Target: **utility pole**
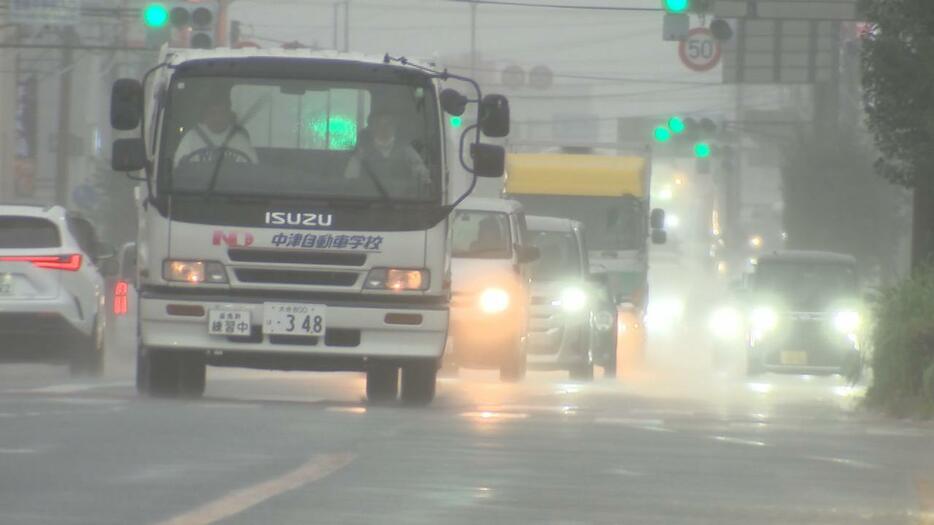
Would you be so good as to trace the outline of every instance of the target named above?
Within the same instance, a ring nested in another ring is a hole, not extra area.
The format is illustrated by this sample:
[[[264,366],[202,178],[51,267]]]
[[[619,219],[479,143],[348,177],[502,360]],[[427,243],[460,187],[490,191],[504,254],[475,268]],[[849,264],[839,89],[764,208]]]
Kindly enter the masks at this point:
[[[343,52],[350,52],[350,0],[344,0],[344,39]]]
[[[470,37],[470,66],[471,78],[476,79],[477,59],[476,37],[477,25],[477,4],[475,1],[471,1],[470,6],[471,10]]]
[[[340,7],[341,6],[340,2],[335,2],[332,7],[333,7],[333,42],[332,47],[335,51],[338,50],[339,17]]]
[[[72,71],[74,64],[74,52],[71,46],[79,43],[79,39],[74,27],[66,26],[61,29],[63,47],[62,54],[62,72],[60,79],[59,106],[56,159],[57,171],[55,186],[55,203],[66,206],[68,205],[69,173],[69,165],[72,146],[71,119]]]

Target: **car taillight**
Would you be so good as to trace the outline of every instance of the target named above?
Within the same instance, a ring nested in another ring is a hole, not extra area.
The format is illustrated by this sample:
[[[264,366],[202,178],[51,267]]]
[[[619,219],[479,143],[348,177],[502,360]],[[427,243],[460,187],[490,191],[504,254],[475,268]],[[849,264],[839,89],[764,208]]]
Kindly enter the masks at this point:
[[[69,271],[76,271],[80,269],[83,257],[79,254],[69,254],[71,255],[53,256],[4,256],[0,257],[0,262],[28,262],[39,268]]]
[[[116,283],[114,290],[113,310],[115,315],[120,316],[128,314],[128,304],[127,299],[129,286],[127,282],[121,280]]]

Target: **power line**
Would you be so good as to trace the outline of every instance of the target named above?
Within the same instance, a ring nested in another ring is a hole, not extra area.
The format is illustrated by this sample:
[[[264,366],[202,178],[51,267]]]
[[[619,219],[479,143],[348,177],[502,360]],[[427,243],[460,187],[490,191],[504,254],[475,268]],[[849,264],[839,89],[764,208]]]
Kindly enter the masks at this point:
[[[663,8],[633,7],[607,6],[597,6],[562,4],[550,4],[542,3],[490,0],[446,0],[450,2],[470,4],[492,5],[510,7],[541,8],[594,11],[614,11],[637,12],[664,12]]]

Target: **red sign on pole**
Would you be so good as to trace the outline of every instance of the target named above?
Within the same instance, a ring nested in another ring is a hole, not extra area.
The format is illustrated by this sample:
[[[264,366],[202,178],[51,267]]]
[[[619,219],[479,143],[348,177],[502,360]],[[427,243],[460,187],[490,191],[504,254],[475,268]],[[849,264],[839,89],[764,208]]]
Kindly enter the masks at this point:
[[[707,28],[694,28],[688,34],[687,38],[681,41],[679,47],[679,57],[686,67],[695,71],[702,72],[711,70],[720,62],[722,51],[720,43]]]

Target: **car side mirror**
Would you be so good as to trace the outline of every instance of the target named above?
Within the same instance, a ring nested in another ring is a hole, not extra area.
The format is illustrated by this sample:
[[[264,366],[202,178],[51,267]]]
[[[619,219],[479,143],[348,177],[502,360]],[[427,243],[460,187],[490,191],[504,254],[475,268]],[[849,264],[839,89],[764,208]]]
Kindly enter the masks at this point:
[[[145,168],[148,161],[143,141],[139,138],[126,138],[114,140],[112,150],[112,169],[117,172],[133,172],[141,170]]]
[[[118,274],[120,268],[115,257],[107,257],[105,258],[98,258],[97,265],[99,271],[102,277],[112,277]]]
[[[143,86],[139,80],[128,78],[123,78],[115,81],[112,87],[111,95],[110,116],[111,125],[114,129],[126,131],[135,129],[140,124],[143,108]]]
[[[482,144],[471,144],[470,152],[473,160],[473,169],[476,176],[488,178],[497,178],[502,177],[505,171],[505,149],[500,145]]]
[[[461,116],[465,112],[468,101],[467,97],[462,94],[453,88],[445,88],[440,94],[440,103],[443,110],[447,113],[454,116]]]
[[[518,262],[524,264],[530,263],[535,261],[539,259],[541,255],[539,248],[534,246],[518,246],[517,248]]]
[[[480,127],[483,134],[489,137],[496,138],[506,137],[509,133],[510,129],[510,112],[508,100],[505,96],[496,94],[491,94],[483,97],[480,106]]]
[[[659,229],[656,229],[651,232],[651,239],[652,243],[658,245],[665,244],[667,241],[667,231]]]
[[[650,217],[650,227],[655,230],[663,230],[665,227],[665,223],[666,215],[664,210],[659,208],[651,210]]]

